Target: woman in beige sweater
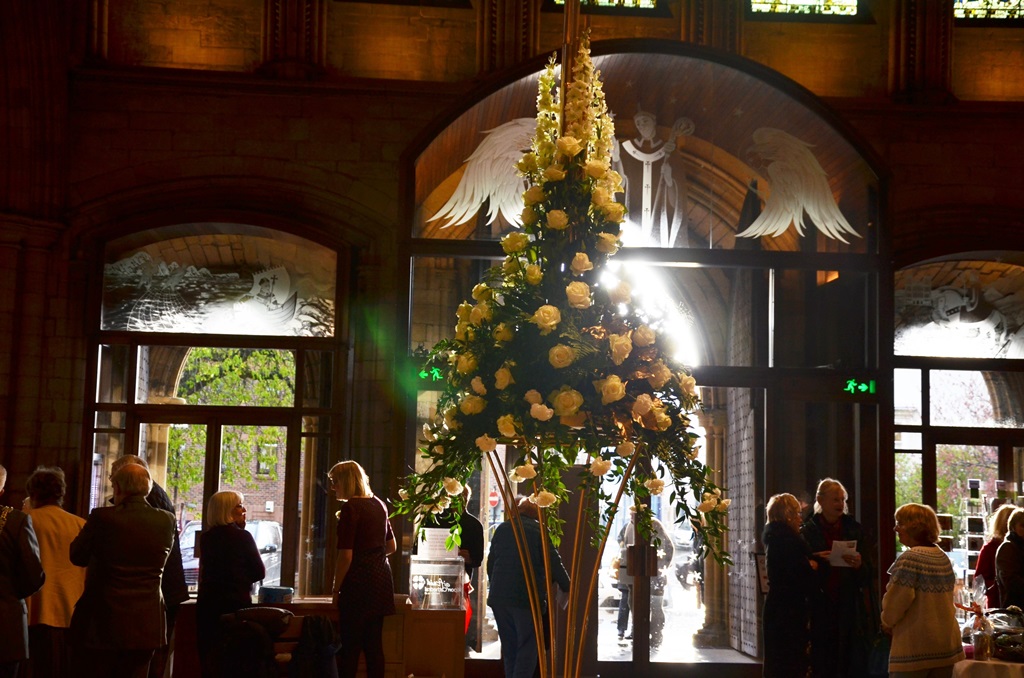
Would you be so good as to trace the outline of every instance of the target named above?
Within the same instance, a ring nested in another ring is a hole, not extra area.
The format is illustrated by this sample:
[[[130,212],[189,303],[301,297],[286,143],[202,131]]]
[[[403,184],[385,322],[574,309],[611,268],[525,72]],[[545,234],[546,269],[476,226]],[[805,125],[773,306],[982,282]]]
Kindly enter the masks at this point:
[[[953,664],[965,658],[954,603],[954,590],[956,579],[948,556],[937,546],[939,527],[936,515],[930,507],[918,504],[906,504],[896,511],[894,528],[900,540],[908,549],[900,554],[889,570],[890,579],[882,601],[882,629],[892,634],[889,668],[891,678],[947,678],[952,676]]]

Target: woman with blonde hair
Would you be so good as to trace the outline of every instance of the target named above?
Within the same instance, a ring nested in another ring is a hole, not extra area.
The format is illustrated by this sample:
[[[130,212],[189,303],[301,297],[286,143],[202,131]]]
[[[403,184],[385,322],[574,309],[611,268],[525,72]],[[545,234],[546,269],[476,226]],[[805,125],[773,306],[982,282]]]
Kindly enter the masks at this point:
[[[861,676],[866,672],[868,649],[877,632],[877,600],[872,585],[872,568],[867,566],[865,554],[869,553],[869,544],[865,543],[865,533],[860,523],[848,514],[848,493],[842,483],[832,478],[824,478],[817,486],[813,513],[801,527],[801,534],[809,545],[819,565],[816,577],[818,583],[811,606],[812,652],[812,675],[818,678],[837,678]],[[829,556],[836,541],[856,542],[856,550],[843,555],[844,566],[830,564]]]
[[[813,573],[816,565],[812,559],[810,549],[799,534],[801,522],[799,501],[792,495],[784,493],[771,496],[766,508],[767,520],[762,539],[765,548],[769,590],[765,600],[763,613],[764,649],[763,677],[791,678],[805,676],[809,665],[808,647],[809,597],[815,584]]]
[[[889,668],[891,678],[942,678],[952,676],[953,664],[965,658],[954,603],[955,575],[948,556],[937,545],[940,530],[936,514],[930,507],[919,504],[906,504],[896,510],[894,530],[907,550],[900,554],[889,570],[890,579],[882,600],[882,629],[892,635]]]
[[[341,678],[353,678],[356,674],[360,654],[365,654],[367,677],[383,678],[385,665],[382,637],[384,617],[394,613],[394,587],[391,569],[387,557],[396,551],[396,543],[385,504],[371,492],[367,474],[358,463],[349,460],[338,463],[329,471],[328,476],[337,499],[343,503],[338,513],[337,540],[338,554],[333,584],[334,602],[338,608],[341,643]]]
[[[1000,608],[1000,597],[997,583],[996,564],[996,555],[999,547],[1003,542],[1008,530],[1008,520],[1015,507],[1011,504],[1003,504],[996,509],[989,518],[987,540],[979,552],[976,566],[975,579],[982,578],[986,589],[987,603],[988,608]]]
[[[243,494],[227,489],[216,493],[208,501],[204,529],[199,538],[200,563],[196,609],[199,654],[205,676],[216,672],[211,654],[221,639],[220,618],[224,615],[252,605],[252,585],[265,577],[265,567],[253,536],[245,529],[246,511]]]
[[[1008,519],[1006,536],[1002,544],[997,549],[995,566],[1001,607],[1018,606],[1024,606],[1024,508],[1015,508]]]

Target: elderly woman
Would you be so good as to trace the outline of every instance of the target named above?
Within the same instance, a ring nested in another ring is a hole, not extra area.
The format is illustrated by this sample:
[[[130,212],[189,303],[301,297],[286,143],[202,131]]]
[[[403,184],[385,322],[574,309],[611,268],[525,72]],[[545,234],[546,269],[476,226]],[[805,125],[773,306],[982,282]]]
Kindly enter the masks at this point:
[[[831,477],[819,481],[815,498],[814,511],[801,528],[801,533],[813,552],[819,564],[817,575],[818,585],[811,607],[812,651],[812,676],[834,678],[863,675],[866,669],[867,648],[877,631],[874,609],[876,598],[871,585],[872,571],[866,564],[864,555],[868,550],[862,527],[848,512],[848,494],[843,484]],[[829,558],[834,541],[856,541],[856,551],[843,555],[843,566],[830,564]]]
[[[70,563],[70,545],[85,524],[85,520],[62,509],[66,488],[65,475],[61,468],[40,466],[29,476],[26,487],[29,505],[25,511],[31,516],[39,544],[40,558],[46,578],[42,588],[27,600],[30,647],[30,661],[34,675],[58,677],[71,675],[69,646],[67,634],[75,604],[84,592],[86,569]]]
[[[199,539],[200,562],[196,610],[199,654],[205,676],[214,673],[211,654],[221,640],[220,619],[222,615],[237,611],[252,604],[252,584],[265,578],[265,568],[253,536],[245,529],[246,511],[243,494],[229,490],[215,493],[207,503],[206,526]]]
[[[1003,542],[1008,530],[1008,520],[1015,507],[1011,504],[1003,504],[997,508],[989,518],[988,525],[989,529],[988,539],[979,552],[976,567],[975,578],[983,578],[985,584],[988,608],[1000,608],[1000,599],[996,571],[996,556],[999,547]]]
[[[918,504],[906,504],[896,510],[894,530],[907,550],[900,554],[889,570],[890,579],[882,600],[882,629],[893,636],[888,667],[892,678],[943,678],[952,676],[953,664],[965,658],[954,603],[955,575],[948,557],[937,545],[940,529],[936,515],[930,507]]]
[[[354,461],[344,461],[335,465],[328,474],[337,499],[343,503],[338,513],[337,542],[338,554],[334,579],[334,601],[338,608],[341,644],[340,657],[340,671],[342,678],[355,678],[360,655],[365,654],[367,678],[384,678],[385,658],[382,638],[384,617],[394,613],[394,587],[388,556],[396,551],[396,543],[385,504],[371,492],[367,475],[362,467]]]
[[[769,592],[765,600],[763,613],[764,647],[763,677],[791,678],[806,675],[809,664],[808,645],[809,598],[815,587],[814,571],[816,567],[809,548],[799,534],[801,522],[799,501],[791,494],[779,494],[770,498],[767,507],[767,520],[762,539],[766,552],[766,561],[769,584]]]
[[[1004,541],[997,549],[995,566],[1001,607],[1013,606],[1024,607],[1024,509],[1016,508],[1011,513],[1007,522],[1007,531]]]

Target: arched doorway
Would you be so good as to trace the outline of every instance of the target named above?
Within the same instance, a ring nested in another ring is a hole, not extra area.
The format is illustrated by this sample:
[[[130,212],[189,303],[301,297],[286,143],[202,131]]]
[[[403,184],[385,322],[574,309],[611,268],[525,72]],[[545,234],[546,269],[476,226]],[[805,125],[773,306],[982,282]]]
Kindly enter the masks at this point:
[[[851,511],[877,535],[880,438],[887,425],[886,343],[880,340],[879,300],[889,294],[878,201],[882,182],[868,155],[808,92],[753,63],[675,43],[614,41],[594,44],[595,66],[601,71],[609,109],[616,114],[616,169],[625,177],[627,220],[616,264],[637,270],[649,288],[660,289],[687,320],[697,348],[693,365],[706,409],[701,418],[706,458],[731,497],[729,547],[734,564],[723,568],[688,557],[684,525],[672,540],[683,562],[667,559],[665,577],[636,577],[631,589],[632,638],[618,646],[616,622],[619,594],[612,582],[612,554],[606,553],[608,576],[596,602],[599,622],[589,626],[590,671],[619,676],[637,670],[668,673],[674,663],[696,661],[745,664],[752,674],[759,672],[761,591],[756,569],[765,500],[774,493],[788,491],[811,501],[819,478],[840,477],[851,492]],[[530,141],[540,60],[528,74],[484,90],[440,121],[411,153],[407,216],[410,235],[410,355],[453,333],[455,310],[489,266],[505,258],[497,239],[517,226],[520,191],[513,164]],[[413,466],[419,426],[432,416],[433,393],[428,379],[422,382],[407,427],[407,460]],[[687,618],[671,628],[679,642],[660,643],[669,611]],[[478,613],[476,656],[486,656],[487,619]],[[482,522],[502,520],[501,507],[479,506]],[[486,581],[479,581],[475,610],[485,610]],[[474,496],[490,496],[485,473]],[[787,195],[797,201],[791,212],[779,211]],[[815,180],[796,189],[797,175]]]
[[[345,338],[339,331],[349,274],[337,250],[288,233],[237,223],[189,223],[158,228],[113,239],[104,244],[102,287],[97,304],[94,360],[90,366],[96,387],[88,406],[87,448],[92,450],[91,507],[102,505],[110,494],[109,464],[121,454],[136,454],[146,459],[155,481],[164,486],[174,503],[182,533],[186,576],[195,570],[195,555],[189,546],[203,523],[203,508],[213,492],[231,488],[245,494],[250,522],[269,573],[264,584],[294,586],[300,595],[325,594],[329,497],[323,484],[325,472],[340,450],[344,408]]]

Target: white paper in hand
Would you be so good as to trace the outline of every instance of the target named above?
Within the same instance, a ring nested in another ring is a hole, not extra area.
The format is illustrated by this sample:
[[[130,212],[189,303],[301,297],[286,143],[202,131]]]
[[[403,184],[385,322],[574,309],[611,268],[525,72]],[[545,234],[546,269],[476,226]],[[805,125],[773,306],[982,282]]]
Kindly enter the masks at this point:
[[[844,560],[843,556],[856,554],[857,540],[841,541],[837,540],[832,543],[832,549],[829,556],[829,563],[834,567],[851,567],[851,565]]]

